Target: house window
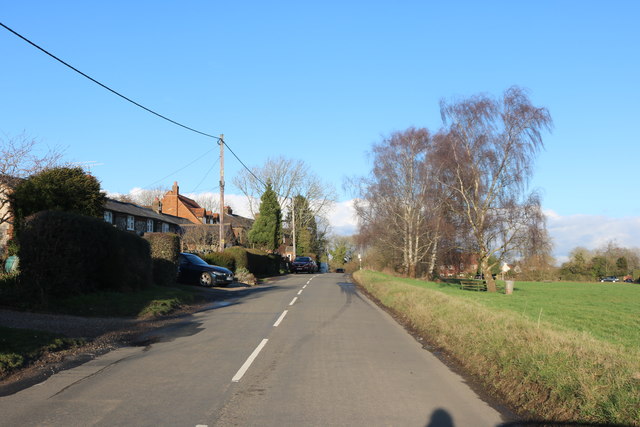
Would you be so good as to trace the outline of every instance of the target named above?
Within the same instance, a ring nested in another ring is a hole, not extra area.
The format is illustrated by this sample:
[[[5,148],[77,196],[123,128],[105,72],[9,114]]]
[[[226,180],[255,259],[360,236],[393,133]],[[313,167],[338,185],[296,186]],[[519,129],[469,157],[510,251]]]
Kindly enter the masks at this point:
[[[114,223],[113,222],[113,215],[111,211],[104,211],[104,221],[110,224]]]
[[[169,232],[169,225],[166,223],[162,223],[162,232],[165,233]]]
[[[127,218],[127,230],[134,230],[135,226],[135,221],[133,216],[132,215],[128,215]]]
[[[146,231],[149,232],[153,232],[154,230],[154,224],[152,219],[147,219],[147,224]]]

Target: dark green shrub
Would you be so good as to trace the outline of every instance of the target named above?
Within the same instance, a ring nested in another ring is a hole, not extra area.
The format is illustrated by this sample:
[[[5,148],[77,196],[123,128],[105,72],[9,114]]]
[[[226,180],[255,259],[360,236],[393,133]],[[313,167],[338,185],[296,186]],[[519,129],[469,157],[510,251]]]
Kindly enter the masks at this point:
[[[234,256],[229,253],[223,252],[213,252],[201,256],[207,263],[227,268],[235,272],[236,270],[236,260]]]
[[[24,308],[28,305],[21,296],[19,278],[19,273],[5,273],[0,275],[0,300],[3,305],[20,308]]]
[[[153,269],[153,280],[155,284],[162,286],[170,286],[175,284],[177,273],[178,256],[180,252],[180,237],[172,233],[146,233],[143,238],[148,241],[150,245],[151,254]]]
[[[151,284],[151,263],[149,243],[133,234],[118,230],[99,219],[61,211],[44,211],[27,218],[24,228],[19,237],[21,271],[20,280],[22,291],[44,304],[51,297],[62,297],[93,292],[99,290],[125,291],[144,288]]]
[[[33,214],[47,210],[56,210],[70,212],[100,218],[103,214],[103,208],[106,196],[101,191],[99,181],[79,167],[58,167],[44,170],[18,183],[9,197],[14,217],[14,227],[17,235],[19,235],[24,219]]]
[[[123,231],[110,227],[111,230],[116,231],[116,245],[117,251],[113,249],[112,254],[117,254],[117,257],[112,258],[112,263],[102,265],[116,273],[112,281],[104,281],[104,290],[127,291],[131,291],[140,290],[151,286],[153,282],[152,275],[152,263],[149,242],[145,240],[133,233]]]
[[[236,270],[243,268],[257,276],[267,276],[278,275],[281,261],[281,256],[274,254],[268,254],[262,251],[254,249],[248,249],[240,247],[234,247],[230,248],[226,248],[224,253],[233,257],[235,261]]]

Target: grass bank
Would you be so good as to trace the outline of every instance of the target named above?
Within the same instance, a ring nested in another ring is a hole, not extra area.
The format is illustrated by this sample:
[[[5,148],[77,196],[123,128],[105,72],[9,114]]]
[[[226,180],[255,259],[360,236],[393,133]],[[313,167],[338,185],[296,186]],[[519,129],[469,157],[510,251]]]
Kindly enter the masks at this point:
[[[90,317],[111,317],[142,318],[157,317],[167,315],[181,307],[197,302],[201,298],[197,290],[186,287],[152,287],[142,291],[126,293],[112,292],[103,292],[78,296],[50,301],[47,307],[35,307],[39,309],[51,313]],[[0,378],[9,373],[21,369],[46,354],[65,350],[86,344],[85,340],[81,338],[67,337],[43,331],[0,327]],[[17,308],[25,308],[23,303]]]
[[[369,271],[358,271],[354,275],[355,280],[384,305],[401,316],[433,345],[443,350],[452,357],[469,373],[511,407],[546,421],[640,425],[640,353],[637,328],[640,286],[628,285],[618,288],[602,284],[557,284],[517,283],[514,295],[480,293],[460,290],[453,286],[400,278]]]
[[[69,338],[48,332],[25,329],[19,329],[0,327],[0,378],[13,370],[19,369],[48,352],[54,352],[68,349],[86,344],[83,339]]]
[[[196,288],[192,288],[179,286],[173,287],[154,286],[137,292],[122,293],[118,292],[100,292],[50,301],[47,311],[54,313],[90,317],[150,317],[166,315],[184,305],[190,305],[200,298]]]

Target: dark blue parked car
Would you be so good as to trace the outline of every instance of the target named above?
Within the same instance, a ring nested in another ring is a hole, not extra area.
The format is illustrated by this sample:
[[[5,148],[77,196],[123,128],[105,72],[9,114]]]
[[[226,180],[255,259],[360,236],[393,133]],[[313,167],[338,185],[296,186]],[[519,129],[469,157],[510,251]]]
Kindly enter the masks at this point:
[[[223,267],[211,265],[207,263],[199,257],[193,254],[187,253],[180,253],[178,259],[178,281],[185,283],[197,283],[203,286],[224,286],[230,284],[234,281],[234,275],[232,271]]]

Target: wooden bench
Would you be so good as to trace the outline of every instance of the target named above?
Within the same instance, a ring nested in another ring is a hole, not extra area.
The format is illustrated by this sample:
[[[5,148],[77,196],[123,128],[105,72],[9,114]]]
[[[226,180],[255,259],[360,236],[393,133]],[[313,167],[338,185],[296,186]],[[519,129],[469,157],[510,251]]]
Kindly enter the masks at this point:
[[[486,283],[485,281],[475,280],[461,280],[460,283],[460,288],[463,290],[486,291],[487,291]]]

